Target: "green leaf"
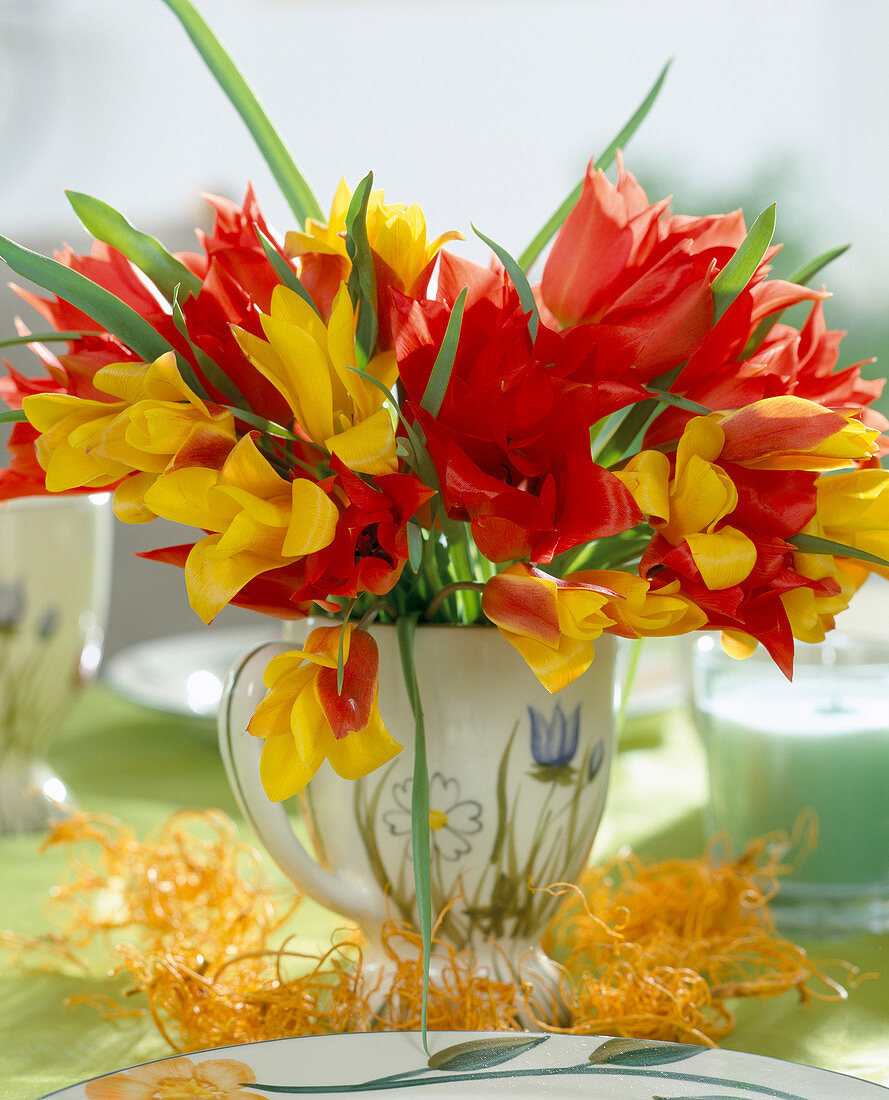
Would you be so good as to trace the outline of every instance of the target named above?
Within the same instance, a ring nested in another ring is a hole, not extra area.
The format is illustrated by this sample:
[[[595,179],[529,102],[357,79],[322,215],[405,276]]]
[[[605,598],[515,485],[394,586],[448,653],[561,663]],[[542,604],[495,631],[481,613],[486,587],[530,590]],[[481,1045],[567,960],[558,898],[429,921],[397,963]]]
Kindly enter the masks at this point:
[[[103,201],[82,193],[66,191],[67,197],[83,226],[93,237],[114,247],[139,268],[167,299],[171,301],[176,285],[180,286],[189,294],[196,297],[202,286],[202,281],[183,264],[169,253],[157,239],[136,229],[124,216]]]
[[[849,249],[851,245],[847,244],[827,250],[801,266],[788,277],[787,281],[799,285],[807,285],[822,269]],[[780,310],[763,318],[749,339],[740,357],[741,360],[747,359],[758,349],[773,326],[777,324],[785,311]]]
[[[26,335],[0,339],[0,348],[11,346],[61,341],[68,342],[79,340],[86,336],[102,336],[107,334],[101,331],[79,330],[75,331],[55,331],[44,333],[31,333]]]
[[[601,154],[594,162],[597,169],[606,170],[614,160],[617,150],[626,145],[648,113],[659,94],[673,60],[669,60],[664,66],[654,84],[639,107],[630,119]],[[582,180],[566,198],[547,222],[538,232],[519,258],[519,263],[523,271],[528,271],[542,250],[559,229],[579,199],[582,191]]]
[[[468,288],[463,287],[454,303],[441,346],[437,355],[421,401],[421,407],[427,411],[435,418],[438,414],[449,383],[457,350]]]
[[[489,246],[501,262],[515,287],[524,311],[530,315],[528,322],[528,328],[532,341],[536,339],[539,322],[539,315],[537,305],[528,279],[518,262],[507,251],[484,234],[473,224],[472,227],[477,236]]]
[[[847,251],[852,246],[848,243],[825,251],[802,265],[789,276],[787,281],[799,285],[806,285],[825,267]]]
[[[774,202],[759,215],[744,240],[727,263],[718,274],[711,285],[711,291],[713,299],[713,319],[712,323],[714,327],[727,309],[748,284],[763,258],[770,244],[775,226],[776,208]]]
[[[615,1038],[607,1041],[598,1047],[589,1057],[590,1062],[596,1064],[642,1067],[660,1066],[693,1057],[701,1053],[701,1048],[673,1043],[659,1044],[649,1041],[626,1038]]]
[[[238,419],[250,424],[267,435],[295,442],[299,437],[289,430],[281,425],[266,419],[250,411],[233,406],[224,406]]]
[[[369,172],[358,185],[351,199],[346,218],[346,231],[345,244],[352,266],[348,282],[348,290],[353,305],[357,311],[356,342],[364,356],[365,363],[371,358],[376,343],[377,333],[376,305],[377,301],[376,279],[373,258],[368,239],[366,222],[367,208],[373,182],[373,173]]]
[[[546,1041],[550,1036],[535,1036],[513,1035],[509,1036],[473,1040],[449,1046],[431,1056],[427,1063],[429,1068],[444,1071],[468,1071],[481,1070],[506,1063]]]
[[[27,417],[25,413],[22,409],[13,410],[9,409],[0,411],[0,424],[23,422],[27,422]]]
[[[170,350],[169,343],[137,313],[117,297],[79,273],[54,260],[25,248],[0,235],[0,256],[12,270],[62,299],[83,312],[116,337],[149,364]]]
[[[407,535],[409,563],[414,573],[418,573],[421,566],[424,546],[423,535],[418,525],[411,520],[407,525]]]
[[[411,845],[417,906],[423,947],[423,980],[421,1026],[424,1049],[429,1054],[427,1035],[427,1017],[432,930],[430,831],[429,820],[429,783],[423,711],[414,663],[414,643],[418,614],[399,615],[396,625],[401,665],[415,724],[414,765],[412,783],[411,822]]]
[[[645,388],[660,401],[666,404],[670,405],[701,415],[709,415],[712,410],[694,401],[655,387],[650,384]]]
[[[205,390],[190,362],[181,355],[177,355],[177,366],[183,379],[192,391],[204,399],[209,400]],[[178,300],[178,286],[173,291],[172,310],[172,316],[176,328],[188,343],[199,362],[199,351],[192,342],[189,335],[185,318]],[[244,403],[243,398],[239,395],[230,398],[235,404]]]
[[[852,558],[864,561],[878,566],[889,567],[889,560],[880,557],[858,549],[830,540],[816,536],[801,533],[784,539],[800,552],[808,554],[825,554],[837,557]]]
[[[297,167],[290,153],[263,109],[259,101],[231,58],[189,0],[163,0],[179,20],[212,74],[243,120],[278,184],[301,227],[309,217],[324,222],[324,215],[311,189]]]
[[[281,283],[296,293],[318,314],[318,309],[310,295],[288,262],[284,259],[270,240],[257,226],[255,231],[265,253]]]

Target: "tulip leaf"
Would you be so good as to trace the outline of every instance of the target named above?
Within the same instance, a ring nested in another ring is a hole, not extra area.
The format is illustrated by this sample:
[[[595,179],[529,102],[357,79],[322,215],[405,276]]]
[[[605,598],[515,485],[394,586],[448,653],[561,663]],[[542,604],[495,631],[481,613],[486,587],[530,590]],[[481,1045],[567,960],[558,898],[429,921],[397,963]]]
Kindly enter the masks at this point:
[[[365,363],[372,357],[377,337],[376,301],[377,297],[376,279],[373,258],[367,234],[366,214],[373,181],[373,173],[369,172],[355,189],[347,212],[345,246],[352,265],[348,283],[349,295],[357,312],[356,343],[364,356]]]
[[[338,644],[337,667],[337,694],[342,695],[344,679],[345,651],[346,627],[356,603],[357,599],[353,597],[345,603],[343,610],[343,624],[340,631]]]
[[[422,533],[420,527],[411,520],[407,525],[407,535],[409,562],[410,566],[414,573],[418,573],[421,566],[424,547],[424,542]]]
[[[414,662],[414,643],[418,612],[400,616],[396,623],[400,659],[408,697],[414,717],[415,727],[414,760],[411,806],[411,845],[417,906],[423,950],[423,982],[421,1016],[421,1027],[424,1049],[428,1056],[427,1019],[432,930],[430,831],[429,818],[429,780],[426,750],[424,717]]]
[[[438,416],[450,379],[456,355],[468,288],[464,287],[460,292],[454,303],[448,322],[442,343],[435,360],[421,402],[421,407],[434,417]]]
[[[0,256],[12,270],[62,299],[90,317],[147,362],[152,362],[171,349],[167,341],[133,309],[120,299],[81,274],[55,260],[23,247],[0,235]]]
[[[468,1041],[449,1046],[437,1052],[428,1059],[428,1068],[443,1071],[477,1071],[506,1063],[549,1039],[548,1035],[539,1036],[513,1035]]]
[[[528,322],[528,328],[532,343],[536,338],[539,322],[539,315],[537,305],[530,284],[524,271],[520,265],[507,251],[484,234],[473,224],[473,230],[479,238],[489,246],[503,265],[517,292],[524,311],[530,314]]]
[[[203,369],[204,365],[201,361],[201,356],[208,359],[192,342],[187,328],[187,324],[178,299],[179,286],[174,288],[172,303],[172,315],[175,326],[179,332],[188,343],[198,363]],[[183,379],[190,389],[200,397],[209,401],[209,396],[190,363],[184,356],[177,354],[177,366]],[[226,394],[234,404],[241,404],[245,403],[241,393]],[[205,375],[210,379],[205,370]]]
[[[0,424],[23,422],[27,422],[27,417],[23,409],[0,410]]]
[[[311,296],[296,274],[291,266],[278,251],[273,243],[259,228],[255,227],[256,235],[269,261],[281,283],[297,294],[318,314],[318,309]]]
[[[69,342],[79,340],[87,336],[102,336],[107,334],[101,331],[79,330],[75,331],[55,331],[44,333],[30,333],[26,335],[0,339],[0,348],[17,345],[24,345],[35,343],[55,342],[60,341]]]
[[[312,191],[254,93],[231,58],[189,0],[163,0],[178,19],[216,80],[242,118],[300,225],[304,224],[308,217],[323,222],[324,216]]]
[[[788,278],[788,282],[805,286],[825,267],[848,250],[852,246],[845,244],[828,250],[820,254],[794,271]],[[763,318],[749,339],[740,357],[743,360],[750,357],[760,346],[772,327],[778,322],[785,311],[780,310]]]
[[[657,98],[665,80],[673,59],[664,65],[654,84],[637,110],[602,153],[594,162],[597,169],[606,170],[614,160],[617,150],[623,148],[633,135],[650,110]],[[523,271],[528,272],[542,250],[559,229],[581,196],[583,185],[580,181],[547,222],[538,232],[519,258],[519,263]]]
[[[796,535],[785,538],[785,541],[794,546],[799,552],[809,554],[824,554],[837,557],[852,558],[860,560],[876,565],[889,568],[889,560],[885,559],[862,550],[820,537],[801,533]]]
[[[167,300],[172,300],[174,289],[178,285],[189,294],[197,297],[202,285],[201,280],[165,249],[159,240],[138,230],[121,214],[105,202],[83,193],[66,191],[67,197],[83,226],[91,235],[118,250],[148,277]]]
[[[748,284],[763,258],[770,244],[775,227],[776,207],[774,202],[759,215],[743,241],[728,262],[717,275],[710,286],[713,300],[713,317],[712,323],[714,327],[727,309]]]
[[[260,430],[263,434],[295,442],[299,437],[289,430],[281,425],[266,419],[250,411],[233,406],[224,406],[237,418]]]
[[[699,415],[708,415],[713,411],[705,406],[691,400],[658,388],[648,384],[645,388],[660,401],[666,404],[674,406]]]

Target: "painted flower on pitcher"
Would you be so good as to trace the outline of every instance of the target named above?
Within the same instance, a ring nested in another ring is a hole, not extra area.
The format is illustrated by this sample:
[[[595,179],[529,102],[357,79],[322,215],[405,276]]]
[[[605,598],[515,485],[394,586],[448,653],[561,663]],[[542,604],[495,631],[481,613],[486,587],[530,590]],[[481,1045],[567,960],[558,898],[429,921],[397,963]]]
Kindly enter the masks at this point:
[[[196,1064],[187,1056],[141,1066],[89,1082],[85,1086],[86,1100],[194,1100],[203,1096],[207,1100],[259,1100],[259,1095],[242,1087],[256,1082],[255,1073],[247,1064],[229,1059],[212,1059]]]
[[[532,777],[542,782],[570,782],[575,770],[571,765],[576,754],[579,740],[580,722],[580,705],[567,717],[560,703],[555,706],[549,721],[536,707],[528,706],[530,725],[530,747],[535,766],[531,773]]]
[[[456,778],[446,779],[438,771],[430,777],[429,796],[429,821],[432,847],[442,859],[453,861],[469,852],[473,846],[466,838],[482,830],[482,805],[479,801],[460,798],[460,785]],[[411,812],[412,778],[394,785],[392,792],[397,808],[382,814],[392,836],[411,835]]]

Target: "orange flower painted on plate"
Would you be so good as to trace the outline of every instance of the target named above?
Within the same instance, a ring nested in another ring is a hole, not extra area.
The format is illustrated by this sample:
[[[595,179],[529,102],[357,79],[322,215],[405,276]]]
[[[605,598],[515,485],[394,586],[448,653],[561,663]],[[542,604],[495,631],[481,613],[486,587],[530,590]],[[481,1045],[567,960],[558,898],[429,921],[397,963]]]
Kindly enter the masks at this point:
[[[87,1083],[85,1089],[88,1100],[194,1100],[199,1097],[208,1100],[260,1100],[259,1094],[246,1090],[242,1087],[256,1082],[255,1072],[244,1063],[229,1059],[211,1059],[197,1064],[187,1057],[178,1057],[141,1066]]]

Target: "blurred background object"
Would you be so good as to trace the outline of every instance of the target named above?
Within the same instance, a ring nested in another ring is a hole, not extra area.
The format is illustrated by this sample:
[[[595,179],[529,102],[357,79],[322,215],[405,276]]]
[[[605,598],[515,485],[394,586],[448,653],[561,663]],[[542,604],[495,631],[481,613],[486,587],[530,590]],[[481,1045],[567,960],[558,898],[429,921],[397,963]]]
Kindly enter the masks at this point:
[[[469,220],[517,254],[639,103],[666,59],[675,59],[660,100],[627,150],[627,164],[654,199],[672,192],[676,213],[700,213],[744,207],[749,223],[770,201],[778,202],[776,274],[788,275],[799,262],[847,240],[855,245],[822,276],[836,297],[825,305],[827,324],[850,332],[839,355],[843,366],[889,349],[889,224],[882,213],[889,182],[889,144],[884,139],[889,77],[882,55],[889,32],[889,7],[880,0],[841,6],[829,0],[751,0],[743,5],[713,5],[703,0],[642,0],[634,5],[598,0],[199,0],[198,6],[253,85],[326,209],[341,175],[353,185],[371,168],[390,201],[420,202],[433,235],[455,227],[471,238],[455,249],[483,262],[487,251],[472,234]],[[281,235],[291,226],[288,212],[246,131],[162,0],[123,5],[117,0],[0,0],[0,232],[44,253],[66,242],[85,252],[89,242],[63,195],[65,187],[101,197],[174,250],[194,248],[194,227],[210,223],[201,191],[241,199],[250,179],[271,223]],[[150,638],[201,629],[185,600],[180,571],[132,559],[132,552],[188,540],[187,530],[160,523],[118,529],[108,653]],[[0,332],[11,333],[16,314],[36,325],[34,312],[11,293],[0,295]],[[211,630],[257,625],[257,616],[227,607]],[[35,365],[26,350],[8,355],[26,373]]]
[[[0,834],[39,830],[66,814],[72,799],[64,780],[47,767],[45,756],[78,688],[94,679],[101,661],[110,594],[113,520],[109,493],[102,494],[23,498],[0,504]]]

